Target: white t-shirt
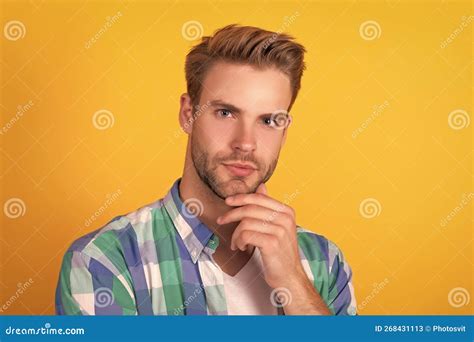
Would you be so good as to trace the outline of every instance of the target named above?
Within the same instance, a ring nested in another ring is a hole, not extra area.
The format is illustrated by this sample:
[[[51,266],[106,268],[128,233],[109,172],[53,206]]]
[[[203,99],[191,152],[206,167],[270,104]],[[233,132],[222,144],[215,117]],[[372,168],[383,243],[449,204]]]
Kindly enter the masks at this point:
[[[277,315],[278,310],[271,302],[270,298],[271,296],[272,288],[268,286],[264,278],[263,269],[263,265],[259,249],[255,247],[251,257],[241,270],[234,276],[230,276],[224,272],[224,287],[226,296],[228,315]]]

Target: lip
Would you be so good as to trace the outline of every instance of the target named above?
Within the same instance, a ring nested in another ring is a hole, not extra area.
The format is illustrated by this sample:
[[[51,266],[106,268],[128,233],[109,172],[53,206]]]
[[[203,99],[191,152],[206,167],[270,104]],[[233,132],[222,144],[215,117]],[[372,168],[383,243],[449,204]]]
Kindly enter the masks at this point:
[[[244,177],[248,176],[253,173],[256,169],[252,164],[231,163],[227,164],[223,164],[230,172],[237,176]]]
[[[247,163],[228,163],[223,165],[229,166],[241,168],[247,169],[251,169],[256,170],[256,168],[253,164]]]

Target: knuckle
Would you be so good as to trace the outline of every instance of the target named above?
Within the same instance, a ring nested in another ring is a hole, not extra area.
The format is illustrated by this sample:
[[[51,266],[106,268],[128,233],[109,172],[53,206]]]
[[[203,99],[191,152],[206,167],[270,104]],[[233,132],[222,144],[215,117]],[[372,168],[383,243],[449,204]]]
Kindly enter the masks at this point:
[[[267,239],[266,244],[267,244],[269,248],[273,249],[277,249],[279,245],[278,238],[272,236]]]
[[[282,219],[282,220],[285,225],[285,226],[289,226],[293,224],[293,220],[290,216],[286,215],[283,215],[281,219]]]
[[[287,205],[284,205],[284,211],[288,214],[292,216],[296,215],[295,214],[295,210],[291,207]]]
[[[240,225],[238,225],[246,228],[251,226],[253,222],[253,218],[244,217],[240,222]]]
[[[255,204],[250,204],[247,206],[248,210],[254,211],[258,209],[259,206]]]
[[[284,228],[277,226],[279,227],[276,227],[274,231],[276,236],[280,237],[278,238],[282,238],[284,237],[286,232]]]
[[[247,230],[243,230],[240,235],[241,240],[244,241],[248,241],[252,238],[250,237],[254,234],[251,231]]]

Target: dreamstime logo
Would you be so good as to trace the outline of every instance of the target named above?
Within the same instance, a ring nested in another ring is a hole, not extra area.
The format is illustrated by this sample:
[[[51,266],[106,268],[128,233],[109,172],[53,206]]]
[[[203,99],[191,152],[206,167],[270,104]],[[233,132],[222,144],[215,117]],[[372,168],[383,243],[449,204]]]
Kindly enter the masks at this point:
[[[296,189],[295,191],[290,194],[286,194],[282,197],[284,197],[284,200],[282,202],[286,205],[288,205],[295,200],[296,197],[301,194],[301,193],[299,189]]]
[[[287,128],[288,125],[290,121],[290,117],[287,111],[285,110],[278,110],[272,113],[270,118],[275,124],[274,128],[279,129],[279,130]]]
[[[362,23],[359,28],[359,32],[361,37],[365,40],[369,41],[374,40],[380,38],[381,34],[381,28],[378,22],[371,20]]]
[[[203,288],[204,287],[200,286],[196,289],[195,289],[191,295],[187,297],[182,306],[181,304],[180,307],[175,309],[174,311],[174,315],[179,315],[194,301],[203,290]]]
[[[56,335],[85,335],[85,328],[53,328],[50,322],[46,322],[43,326],[39,327],[31,327],[25,328],[23,323],[23,327],[8,326],[5,330],[6,335],[20,336],[33,335],[49,335],[47,336]]]
[[[375,105],[373,108],[372,114],[356,129],[352,132],[352,138],[355,139],[360,134],[385,111],[389,106],[390,105],[388,101],[387,100],[381,105]]]
[[[205,104],[201,106],[199,104],[195,106],[195,110],[193,114],[183,125],[183,126],[176,130],[173,135],[174,138],[177,139],[184,133],[188,131],[188,130],[199,117],[210,107],[210,101],[208,100]]]
[[[198,21],[193,20],[184,23],[181,31],[183,38],[189,41],[193,41],[202,37],[203,33],[203,28],[202,24]]]
[[[108,288],[104,287],[100,287],[94,291],[95,301],[95,306],[102,308],[109,306],[114,302],[114,295],[112,291]]]
[[[272,305],[276,307],[283,307],[288,305],[291,304],[292,300],[292,296],[290,291],[286,288],[282,287],[278,287],[278,288],[273,289],[270,295],[270,300]]]
[[[282,203],[278,208],[277,210],[272,210],[271,214],[267,215],[262,224],[264,226],[266,226],[273,221],[278,214],[284,209],[285,205],[289,205],[296,197],[296,196],[300,194],[300,192],[297,188],[294,193],[289,194],[291,195],[285,194],[285,198]]]
[[[291,24],[292,24],[296,21],[296,17],[300,16],[299,12],[297,10],[295,13],[290,16],[285,16],[283,21],[283,25],[264,43],[262,48],[265,50],[266,49],[275,41],[276,41],[278,37],[281,33],[289,28]]]
[[[381,206],[380,202],[376,199],[374,198],[367,198],[360,203],[359,211],[362,217],[367,218],[373,218],[380,215],[381,211]]]
[[[26,31],[25,25],[20,21],[14,20],[7,22],[4,27],[4,34],[5,38],[11,41],[16,41],[20,39],[25,37]]]
[[[458,205],[451,210],[449,214],[440,221],[440,226],[442,227],[446,227],[449,222],[453,220],[456,215],[467,206],[474,197],[474,192],[469,192],[471,193],[464,193],[461,200]]]
[[[456,39],[458,35],[462,33],[474,19],[474,16],[471,15],[467,17],[465,16],[461,17],[461,22],[455,30],[450,34],[448,38],[443,41],[440,45],[440,46],[443,50],[445,48]]]
[[[464,128],[467,128],[470,124],[470,117],[467,111],[461,109],[457,109],[453,111],[448,115],[448,124],[452,129],[456,130],[460,130]]]
[[[105,130],[109,128],[113,127],[115,121],[114,116],[110,111],[105,109],[101,109],[94,113],[94,114],[92,118],[92,122],[95,128],[101,130]]]
[[[358,310],[360,311],[364,310],[365,307],[382,291],[389,282],[389,278],[385,278],[382,282],[377,283],[373,283],[373,288],[371,292],[365,297],[361,303],[357,305]]]
[[[203,214],[204,210],[204,209],[203,205],[201,201],[195,198],[191,198],[186,200],[185,200],[182,205],[182,209],[183,215],[184,216],[188,218],[194,218],[199,216]]]
[[[18,283],[17,286],[18,288],[15,293],[11,296],[7,300],[0,308],[0,313],[2,313],[8,309],[24,292],[29,289],[34,282],[33,278],[29,278],[27,282],[23,283]]]
[[[470,301],[470,295],[467,289],[460,287],[456,287],[451,290],[448,294],[448,301],[451,306],[455,308],[457,308],[468,305]]]
[[[5,202],[4,207],[4,212],[6,216],[12,219],[15,219],[21,216],[24,216],[26,212],[26,206],[24,202],[24,201],[19,198],[11,198]]]
[[[94,213],[94,214],[87,218],[84,223],[87,228],[110,207],[122,194],[122,193],[121,189],[117,189],[116,191],[111,194],[106,194],[106,199],[103,203]]]
[[[85,48],[88,49],[99,40],[101,36],[107,32],[112,26],[114,24],[122,17],[122,14],[119,10],[117,13],[111,16],[107,16],[105,22],[102,26],[85,44]]]
[[[17,106],[17,110],[15,114],[0,130],[0,134],[2,135],[7,133],[9,129],[11,129],[20,119],[25,113],[31,109],[34,104],[34,103],[31,99],[29,102],[24,105],[19,105]]]

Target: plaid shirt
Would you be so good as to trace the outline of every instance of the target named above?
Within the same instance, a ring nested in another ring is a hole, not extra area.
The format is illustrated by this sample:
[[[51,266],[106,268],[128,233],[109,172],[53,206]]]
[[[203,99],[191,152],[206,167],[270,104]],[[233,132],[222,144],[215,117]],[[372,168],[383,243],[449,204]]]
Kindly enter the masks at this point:
[[[65,253],[56,290],[56,313],[63,315],[227,315],[226,299],[223,281],[223,272],[211,257],[219,244],[219,238],[196,217],[190,214],[179,197],[179,178],[164,198],[126,215],[117,217],[101,228],[76,240]],[[337,246],[326,238],[297,226],[297,232],[300,255],[305,272],[331,311],[337,315],[356,315],[356,304],[352,282],[352,270]],[[284,314],[283,310],[279,308],[277,313]]]

